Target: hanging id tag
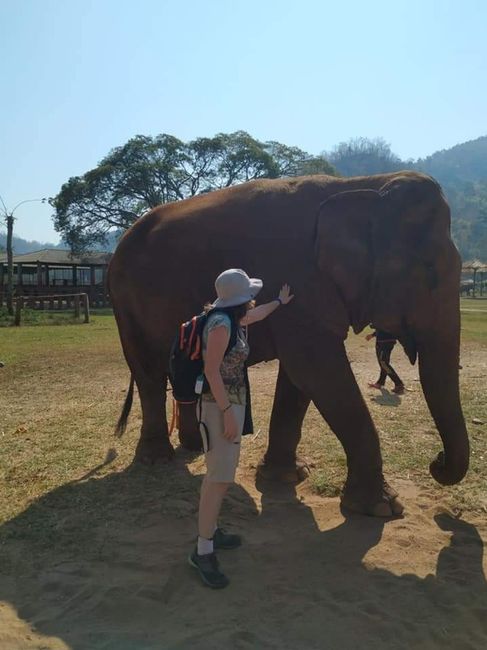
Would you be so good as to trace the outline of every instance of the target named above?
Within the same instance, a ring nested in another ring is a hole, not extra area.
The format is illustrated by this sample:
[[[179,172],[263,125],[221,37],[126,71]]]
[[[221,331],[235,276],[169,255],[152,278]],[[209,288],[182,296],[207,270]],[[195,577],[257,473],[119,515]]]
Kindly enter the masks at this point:
[[[199,395],[202,393],[204,380],[204,377],[205,376],[201,375],[197,377],[195,384],[195,390],[194,388],[195,393]]]

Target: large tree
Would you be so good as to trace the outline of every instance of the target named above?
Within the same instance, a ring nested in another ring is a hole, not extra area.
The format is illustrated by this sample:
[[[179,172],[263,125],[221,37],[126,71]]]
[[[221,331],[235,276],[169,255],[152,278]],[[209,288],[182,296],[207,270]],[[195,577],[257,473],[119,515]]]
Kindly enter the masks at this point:
[[[218,134],[211,138],[199,138],[186,143],[166,133],[153,137],[139,135],[111,151],[96,168],[79,177],[71,178],[51,202],[55,209],[54,226],[74,252],[78,252],[105,244],[109,233],[127,229],[144,212],[162,203],[173,201],[258,178],[274,178],[305,173],[335,173],[334,169],[322,156],[315,158],[296,147],[289,147],[277,142],[259,142],[244,131],[228,134]]]
[[[409,165],[403,161],[391,151],[390,145],[385,142],[382,138],[371,139],[360,137],[339,144],[330,152],[324,154],[326,159],[337,169],[339,173],[345,176],[356,176],[390,172],[402,169]]]

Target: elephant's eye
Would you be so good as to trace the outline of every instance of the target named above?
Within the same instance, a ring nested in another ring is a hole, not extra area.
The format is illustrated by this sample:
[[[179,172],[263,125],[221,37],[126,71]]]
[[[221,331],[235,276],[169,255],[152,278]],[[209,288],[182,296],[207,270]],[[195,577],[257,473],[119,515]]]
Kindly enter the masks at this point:
[[[435,267],[433,263],[429,262],[424,263],[424,268],[426,277],[426,281],[428,288],[432,290],[437,288],[438,284],[438,275]]]

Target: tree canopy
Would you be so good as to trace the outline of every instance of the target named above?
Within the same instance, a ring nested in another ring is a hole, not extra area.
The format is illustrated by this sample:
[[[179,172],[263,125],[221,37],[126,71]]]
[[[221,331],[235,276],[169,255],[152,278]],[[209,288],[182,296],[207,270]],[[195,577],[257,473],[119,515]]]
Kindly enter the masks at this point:
[[[369,175],[396,171],[404,168],[405,164],[401,159],[392,152],[390,146],[382,138],[370,139],[360,137],[351,139],[347,142],[340,142],[330,153],[324,153],[324,156],[335,166],[339,173],[345,176],[352,176]]]
[[[243,131],[227,134],[222,133],[210,138],[201,137],[187,143],[166,133],[153,137],[139,135],[113,150],[93,169],[80,176],[69,179],[51,203],[55,209],[54,223],[63,240],[75,252],[112,245],[115,237],[136,221],[142,213],[158,205],[254,179],[313,174],[323,174],[351,176],[390,172],[402,169],[413,169],[433,175],[443,187],[451,208],[453,237],[464,259],[477,258],[487,260],[487,137],[483,137],[415,161],[404,161],[392,151],[389,144],[382,139],[355,138],[339,144],[332,150],[315,157],[300,149],[274,141],[261,142]]]
[[[313,157],[296,147],[291,147],[275,141],[261,142],[242,131],[229,134],[218,134],[211,138],[198,138],[187,143],[165,133],[154,137],[139,135],[113,150],[93,169],[81,176],[69,179],[50,203],[55,209],[54,226],[74,252],[79,252],[106,243],[109,233],[126,229],[136,221],[142,213],[160,204],[185,198],[258,178],[274,178],[304,174],[336,174],[335,170],[323,156]]]

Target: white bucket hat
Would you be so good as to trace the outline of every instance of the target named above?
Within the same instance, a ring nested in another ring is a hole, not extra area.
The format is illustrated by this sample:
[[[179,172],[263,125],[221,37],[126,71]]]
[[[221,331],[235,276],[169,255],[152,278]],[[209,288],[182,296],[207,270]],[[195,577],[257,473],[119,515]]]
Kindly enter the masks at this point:
[[[242,269],[228,269],[220,274],[215,281],[215,287],[217,295],[217,300],[213,303],[213,307],[231,307],[247,303],[255,298],[255,297],[262,288],[263,284],[262,280],[254,278],[250,278]]]

